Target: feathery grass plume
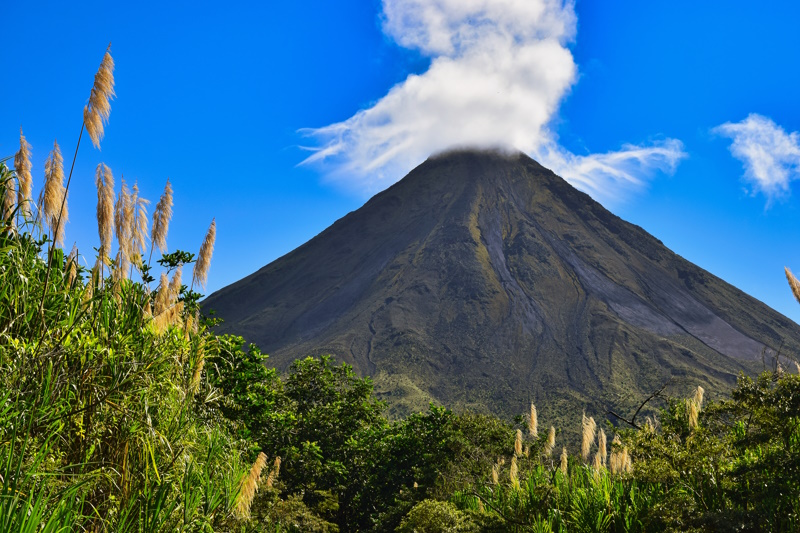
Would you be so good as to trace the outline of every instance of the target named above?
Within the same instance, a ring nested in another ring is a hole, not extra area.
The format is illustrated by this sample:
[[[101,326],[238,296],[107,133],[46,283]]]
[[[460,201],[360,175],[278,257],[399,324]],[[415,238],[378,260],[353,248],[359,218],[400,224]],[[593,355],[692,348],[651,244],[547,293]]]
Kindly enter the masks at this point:
[[[151,202],[139,195],[138,183],[134,183],[131,207],[132,212],[131,231],[131,240],[132,258],[138,269],[142,262],[143,255],[147,249],[148,230],[147,226],[148,222],[147,217],[147,205]]]
[[[612,474],[616,474],[620,472],[621,468],[620,460],[620,453],[621,441],[618,435],[616,435],[612,441],[611,446],[612,450],[609,459],[609,467]]]
[[[500,465],[499,463],[495,463],[492,467],[492,480],[495,485],[499,484],[499,479]]]
[[[517,457],[513,456],[511,460],[510,470],[509,475],[511,483],[515,488],[519,488],[520,484],[519,485],[518,472]]]
[[[485,512],[485,508],[484,505],[480,499],[477,500],[478,508],[480,513],[484,513]]]
[[[792,292],[799,304],[800,302],[800,281],[793,274],[788,267],[785,267],[785,274],[790,287]]]
[[[566,447],[562,447],[562,452],[560,458],[560,469],[563,474],[567,476],[568,470],[568,456]]]
[[[593,478],[595,483],[599,482],[600,476],[600,472],[603,467],[601,457],[599,449],[594,456],[592,468],[593,468]]]
[[[157,333],[162,333],[167,330],[171,326],[180,326],[184,306],[184,302],[178,302],[169,307],[163,312],[154,316],[153,325]]]
[[[97,207],[97,212],[98,232],[100,240],[100,245],[99,254],[102,259],[102,264],[105,264],[110,256],[115,225],[114,214],[114,203],[115,199],[114,188],[114,181],[112,173],[109,167],[102,163],[97,165],[96,174],[96,183],[98,200]]]
[[[216,232],[216,228],[215,219],[213,219],[199,251],[198,258],[194,266],[193,277],[193,283],[196,283],[205,289],[208,272],[213,251]]]
[[[205,347],[203,338],[200,338],[198,342],[197,354],[197,360],[191,380],[189,389],[193,395],[198,391],[205,362],[204,349]]]
[[[168,179],[163,193],[155,207],[153,214],[153,221],[151,233],[151,238],[153,247],[158,247],[162,255],[167,249],[166,239],[169,225],[172,216],[173,196],[173,191],[169,179]]]
[[[600,456],[603,465],[606,466],[607,456],[607,437],[602,427],[598,432],[598,452]]]
[[[632,465],[632,460],[628,452],[628,447],[623,447],[620,459],[623,471],[631,474],[633,470]]]
[[[592,443],[594,442],[596,429],[596,424],[593,417],[586,417],[584,412],[582,420],[582,437],[581,454],[584,462],[588,461],[588,459]]]
[[[8,220],[11,226],[14,227],[15,223],[13,216],[14,210],[16,206],[17,196],[17,190],[14,178],[10,177],[5,183],[4,195],[2,203],[2,220]]]
[[[104,126],[108,120],[111,108],[109,100],[115,96],[113,71],[114,67],[114,62],[110,52],[110,43],[95,77],[88,102],[84,109],[84,125],[95,147],[100,149],[100,142],[104,135]]]
[[[143,310],[143,312],[144,316],[148,318],[152,318],[153,314],[153,310],[152,305],[150,300],[148,299]]]
[[[530,447],[529,445],[525,445],[524,448],[524,455],[527,457],[529,457],[530,453]]]
[[[547,457],[551,456],[555,446],[555,442],[556,432],[554,426],[551,426],[548,433],[547,439],[543,448],[543,455],[547,456]]]
[[[77,270],[78,250],[76,245],[73,246],[66,260],[65,271],[67,278],[67,285],[71,287],[77,276]]]
[[[63,246],[64,238],[64,222],[68,222],[68,212],[64,185],[63,160],[58,143],[54,141],[54,147],[45,163],[45,184],[39,198],[40,218],[51,232],[55,232],[57,224],[58,234],[53,236],[53,241],[58,245]],[[61,224],[58,226],[59,210],[61,208]]]
[[[698,425],[699,411],[697,404],[694,399],[690,399],[686,401],[687,408],[688,422],[689,426],[693,429],[697,429]]]
[[[538,437],[538,420],[537,411],[535,405],[531,403],[529,416],[528,423],[529,432],[531,436],[535,438]]]
[[[176,268],[169,286],[169,293],[171,302],[177,301],[179,297],[182,284],[182,264]]]
[[[82,300],[82,304],[90,308],[91,308],[91,301],[93,297],[94,278],[95,277],[91,276],[86,285],[83,292]]]
[[[157,316],[163,313],[170,306],[170,287],[169,280],[166,273],[162,272],[160,276],[160,281],[157,293],[155,298],[154,315]]]
[[[649,433],[653,433],[655,432],[655,428],[654,423],[651,417],[647,416],[645,419],[644,431]]]
[[[281,463],[281,459],[279,455],[275,460],[272,468],[267,478],[266,482],[266,486],[269,488],[273,487],[275,480],[277,480],[279,474]],[[414,482],[414,488],[417,488],[418,486],[416,482]]]
[[[122,271],[119,275],[126,278],[129,267],[132,249],[131,242],[131,231],[133,210],[130,206],[132,198],[129,190],[123,176],[121,179],[121,189],[115,205],[114,214],[114,220],[115,230],[119,248],[116,260],[116,270]]]
[[[15,171],[19,183],[18,192],[18,204],[23,215],[29,217],[31,216],[32,187],[33,185],[30,146],[26,140],[20,127],[20,149],[15,155],[14,161]]]
[[[254,497],[258,487],[261,474],[267,462],[267,456],[262,452],[260,452],[249,473],[242,481],[234,510],[234,514],[241,519],[247,519],[250,515],[250,508]]]
[[[698,410],[702,409],[702,405],[704,397],[704,392],[705,392],[702,386],[698,386],[695,392],[693,400],[697,404]]]
[[[795,368],[797,374],[800,374],[800,363],[796,362],[798,361],[793,361]]]
[[[522,444],[522,431],[518,429],[516,432],[514,447],[515,455],[517,456],[522,455],[523,451]]]

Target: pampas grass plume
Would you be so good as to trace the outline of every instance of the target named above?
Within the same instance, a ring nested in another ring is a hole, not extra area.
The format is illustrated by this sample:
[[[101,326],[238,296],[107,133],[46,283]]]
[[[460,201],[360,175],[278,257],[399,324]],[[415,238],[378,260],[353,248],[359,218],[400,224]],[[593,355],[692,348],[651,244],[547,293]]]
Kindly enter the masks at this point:
[[[169,225],[172,216],[173,196],[173,190],[168,178],[165,188],[154,210],[151,237],[153,246],[158,248],[163,254],[167,249],[166,239]]]
[[[213,219],[199,251],[198,258],[195,264],[193,274],[193,283],[197,283],[201,288],[206,286],[208,272],[213,251],[216,233],[216,228],[215,219]]]
[[[98,200],[97,207],[97,212],[98,232],[100,240],[100,248],[99,252],[104,264],[110,255],[111,245],[114,233],[115,224],[114,217],[114,182],[113,175],[110,169],[107,165],[101,163],[97,165],[96,174],[96,183]]]
[[[245,519],[249,518],[250,514],[250,509],[254,496],[257,491],[261,474],[267,462],[267,456],[262,452],[260,452],[249,473],[243,480],[241,484],[239,493],[237,497],[234,513],[238,518]]]
[[[16,206],[17,198],[17,193],[15,181],[12,177],[5,182],[4,197],[2,203],[2,217],[4,221],[8,220],[11,226],[14,227],[14,222],[12,215]]]
[[[530,408],[530,413],[528,423],[529,431],[530,435],[534,437],[534,438],[538,437],[538,420],[537,411],[535,406],[532,402]]]
[[[154,315],[160,315],[170,306],[170,293],[169,280],[166,273],[162,271],[160,278],[159,288],[156,294],[155,301]]]
[[[568,456],[566,447],[562,447],[562,452],[560,458],[560,469],[563,474],[567,476],[568,470]]]
[[[116,269],[122,272],[120,277],[126,277],[130,262],[132,248],[131,243],[131,231],[133,209],[130,206],[132,198],[129,190],[123,176],[121,179],[121,189],[115,205],[114,216],[114,221],[116,234],[119,247],[116,263]]]
[[[596,424],[593,417],[586,417],[584,412],[582,420],[582,438],[581,453],[583,461],[587,461],[590,453],[591,446],[595,438]]]
[[[265,484],[269,488],[273,487],[274,482],[277,480],[279,474],[281,463],[281,459],[278,455],[275,460],[272,468],[268,476]],[[415,482],[413,487],[417,488],[417,483]]]
[[[549,457],[552,453],[554,449],[555,445],[555,441],[556,431],[554,427],[555,426],[551,426],[548,433],[547,439],[544,446],[543,450],[543,454]]]
[[[182,266],[178,266],[169,285],[169,289],[170,303],[175,301],[178,299],[182,285]]]
[[[495,463],[492,467],[492,480],[495,485],[499,484],[499,479],[500,465],[499,463]]]
[[[602,427],[598,432],[598,453],[600,457],[602,464],[605,465],[607,460],[607,438],[605,433]]]
[[[15,155],[14,161],[15,169],[19,184],[18,191],[18,204],[22,213],[30,218],[31,212],[30,202],[32,201],[32,171],[30,145],[26,140],[20,127],[20,149]]]
[[[788,267],[785,267],[785,274],[793,295],[800,304],[800,281],[793,274]]]
[[[203,339],[200,338],[196,352],[197,352],[197,360],[190,383],[190,391],[194,394],[198,391],[205,362],[204,349],[205,348]]]
[[[704,392],[705,392],[702,386],[698,386],[695,392],[693,400],[697,404],[698,410],[702,409],[702,405],[704,397]]]
[[[509,474],[510,480],[513,486],[518,488],[519,486],[518,472],[517,457],[513,456],[511,461],[510,470]]]
[[[58,143],[54,141],[54,146],[45,164],[45,184],[39,199],[40,216],[52,233],[58,228],[58,234],[54,235],[53,239],[56,244],[63,246],[64,238],[64,222],[68,221],[68,212],[64,185],[63,160]],[[62,224],[58,225],[59,209],[61,209],[61,220]]]
[[[523,451],[522,444],[522,431],[518,429],[516,432],[514,447],[514,451],[516,456],[522,455]]]
[[[135,260],[137,267],[141,265],[141,259],[147,248],[148,231],[147,224],[147,205],[151,202],[139,195],[138,183],[134,183],[130,207],[131,212],[130,216],[131,252],[131,258]]]
[[[74,245],[67,258],[66,270],[67,280],[67,285],[71,287],[77,276],[77,271],[78,249]]]
[[[687,400],[687,406],[688,422],[691,429],[697,429],[698,425],[699,411],[697,404],[693,399]]]
[[[104,135],[104,126],[107,122],[110,115],[110,99],[115,96],[113,71],[114,67],[114,62],[110,52],[110,43],[95,77],[88,102],[84,109],[84,125],[95,147],[100,149],[100,142]]]

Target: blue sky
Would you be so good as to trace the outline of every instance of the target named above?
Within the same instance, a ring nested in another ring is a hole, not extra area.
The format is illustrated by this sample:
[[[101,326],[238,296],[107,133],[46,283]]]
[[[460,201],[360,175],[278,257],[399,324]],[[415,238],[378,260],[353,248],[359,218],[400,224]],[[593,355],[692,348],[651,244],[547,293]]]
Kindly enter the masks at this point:
[[[800,5],[794,2],[579,1],[573,6],[550,0],[315,0],[306,2],[206,3],[17,2],[4,6],[5,44],[0,50],[6,80],[0,87],[0,157],[16,152],[20,125],[32,146],[36,195],[42,182],[44,161],[56,138],[70,159],[94,73],[110,40],[116,65],[116,93],[101,152],[86,143],[81,146],[70,192],[70,218],[65,239],[89,255],[96,244],[94,167],[103,161],[155,203],[168,176],[175,188],[175,213],[168,238],[169,247],[196,251],[213,216],[219,230],[206,293],[239,279],[298,246],[396,180],[430,153],[452,144],[514,144],[593,194],[616,214],[645,228],[675,251],[799,322],[800,313],[783,276],[784,265],[800,271],[800,171],[800,110],[796,99],[800,83]]]

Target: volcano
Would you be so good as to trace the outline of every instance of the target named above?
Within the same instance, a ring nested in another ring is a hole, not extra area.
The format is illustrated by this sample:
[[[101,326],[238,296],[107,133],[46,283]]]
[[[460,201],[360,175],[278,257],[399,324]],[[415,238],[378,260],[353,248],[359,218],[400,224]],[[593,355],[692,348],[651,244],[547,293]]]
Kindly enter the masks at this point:
[[[269,364],[284,370],[293,360],[309,355],[331,354],[374,379],[376,390],[398,416],[425,407],[430,400],[457,409],[471,409],[507,415],[525,412],[529,401],[564,416],[614,407],[624,409],[666,382],[704,385],[709,392],[728,389],[740,373],[753,373],[774,361],[779,352],[795,354],[800,346],[800,329],[793,321],[674,253],[640,227],[627,223],[526,155],[464,150],[431,157],[406,177],[295,250],[207,298],[203,306],[225,320],[218,331],[240,335],[270,355]]]

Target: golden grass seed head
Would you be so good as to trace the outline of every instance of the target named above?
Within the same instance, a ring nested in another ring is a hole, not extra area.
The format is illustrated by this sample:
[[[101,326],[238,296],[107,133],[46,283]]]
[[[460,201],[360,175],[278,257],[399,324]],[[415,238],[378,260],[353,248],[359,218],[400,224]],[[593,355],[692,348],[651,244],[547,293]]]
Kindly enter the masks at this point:
[[[511,460],[510,470],[509,473],[509,477],[511,482],[514,487],[519,487],[518,468],[517,461],[517,457],[513,456]]]
[[[492,480],[495,485],[499,484],[499,479],[500,465],[496,462],[492,467]]]
[[[529,434],[534,438],[538,437],[538,416],[537,411],[535,405],[531,403],[529,416],[528,421]]]
[[[562,452],[560,458],[560,469],[563,474],[567,476],[568,470],[568,455],[566,447],[562,447]]]
[[[687,406],[687,410],[688,422],[689,426],[693,429],[697,429],[698,425],[699,415],[699,410],[696,402],[692,398],[686,402]]]
[[[785,274],[791,290],[796,300],[800,303],[800,281],[793,274],[788,267],[785,267]]]
[[[100,142],[104,135],[104,126],[107,122],[110,115],[110,99],[115,96],[113,71],[114,67],[114,62],[110,52],[110,44],[95,76],[94,83],[90,93],[89,101],[84,109],[84,125],[95,147],[100,149]]]
[[[170,284],[166,273],[162,272],[160,276],[160,281],[157,293],[156,292],[154,314],[156,316],[160,315],[170,306]]]
[[[523,451],[522,446],[522,431],[518,429],[516,432],[514,447],[514,451],[516,456],[522,455]]]
[[[14,162],[15,170],[18,180],[19,186],[17,191],[18,195],[17,201],[21,211],[25,216],[30,217],[31,213],[32,190],[33,186],[31,158],[31,148],[24,136],[20,127],[20,149],[15,155]]]
[[[249,518],[250,514],[250,509],[254,496],[257,491],[261,474],[267,462],[267,456],[262,452],[260,452],[249,473],[243,478],[235,504],[234,513],[238,518],[245,519]]]
[[[115,224],[114,217],[114,182],[113,175],[110,169],[107,165],[101,163],[97,165],[96,174],[96,183],[98,199],[97,209],[98,232],[100,240],[100,253],[104,258],[110,256],[111,245],[114,233]]]
[[[601,427],[598,432],[598,452],[600,456],[603,465],[605,465],[607,460],[607,438],[605,432]]]
[[[153,246],[158,248],[163,254],[167,249],[167,245],[166,240],[169,224],[172,218],[173,192],[169,179],[168,178],[165,188],[154,210],[151,237]]]
[[[5,187],[2,202],[2,218],[4,221],[8,220],[12,227],[15,225],[13,214],[16,207],[17,199],[17,188],[15,179],[12,177],[5,182]]]
[[[179,265],[176,269],[170,282],[169,286],[170,304],[178,299],[182,285],[182,265]]]
[[[593,417],[586,417],[584,412],[582,419],[582,436],[581,455],[583,460],[587,462],[592,444],[594,442],[596,429],[596,424]]]
[[[543,454],[548,457],[551,456],[555,446],[555,441],[556,431],[554,427],[555,426],[551,426],[549,430],[548,434],[543,450]]]
[[[215,219],[213,219],[205,238],[200,248],[197,260],[194,267],[193,276],[193,282],[197,283],[201,287],[205,288],[211,259],[213,251],[216,233],[216,226]]]
[[[64,183],[63,160],[57,140],[45,163],[45,184],[39,199],[40,215],[42,220],[52,233],[58,229],[58,234],[53,236],[54,243],[63,247],[64,239],[64,223],[68,221],[68,211]],[[61,224],[58,224],[60,211],[61,215]]]
[[[704,396],[704,392],[705,392],[703,387],[698,385],[698,387],[696,388],[693,400],[697,404],[698,410],[702,409],[702,407]]]
[[[134,183],[133,194],[131,204],[132,217],[131,226],[131,239],[132,257],[137,258],[136,265],[140,264],[141,258],[147,250],[148,231],[147,206],[150,202],[139,195],[138,184]]]

